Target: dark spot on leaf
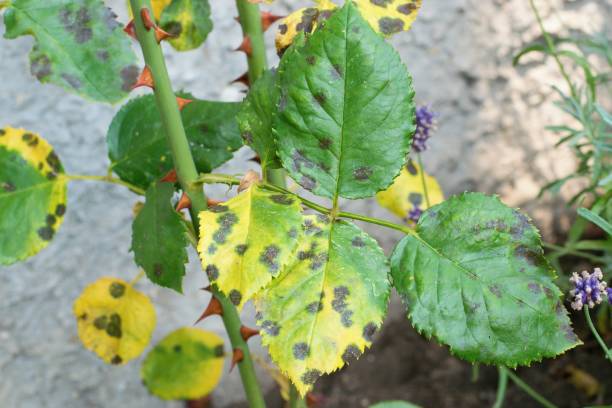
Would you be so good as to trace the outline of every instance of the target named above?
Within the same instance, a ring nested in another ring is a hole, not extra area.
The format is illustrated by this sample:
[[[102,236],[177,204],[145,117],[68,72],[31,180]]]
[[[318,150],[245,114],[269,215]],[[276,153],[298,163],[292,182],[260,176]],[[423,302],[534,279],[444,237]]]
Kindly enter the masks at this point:
[[[396,18],[384,17],[379,20],[379,28],[382,33],[386,35],[389,35],[400,32],[404,29],[404,23],[402,19]]]
[[[211,243],[208,248],[207,250],[208,254],[212,254],[211,255],[215,253],[217,249],[217,246],[215,244]]]
[[[306,189],[312,191],[316,186],[316,181],[311,177],[307,175],[302,175],[302,177],[300,181],[300,184]]]
[[[110,321],[108,323],[106,327],[106,332],[109,336],[117,338],[121,338],[122,336],[121,322],[121,318],[117,313],[113,313],[110,317]]]
[[[573,343],[579,340],[578,339],[578,338],[572,329],[568,324],[564,324],[559,328],[564,332],[566,340]]]
[[[46,55],[40,55],[31,60],[31,64],[30,68],[31,74],[35,76],[39,81],[42,81],[51,74],[52,70],[51,66],[51,62]]]
[[[356,180],[367,180],[372,176],[373,172],[373,171],[370,167],[362,166],[364,167],[360,167],[353,170],[353,175]]]
[[[283,194],[276,194],[270,196],[270,199],[274,202],[278,204],[285,205],[290,205],[294,203],[294,199],[291,197],[287,195]]]
[[[296,31],[302,31],[306,33],[311,33],[314,28],[318,14],[317,8],[307,8],[303,11],[301,20],[296,26]]]
[[[324,224],[329,224],[331,221],[329,216],[325,214],[317,213],[316,216],[318,221]]]
[[[169,21],[163,25],[162,29],[175,37],[179,37],[183,31],[183,27],[181,23],[177,21]]]
[[[316,102],[320,105],[324,104],[326,100],[326,95],[322,92],[317,92],[319,93],[315,93],[313,96]]]
[[[129,92],[136,81],[140,73],[140,69],[135,65],[130,65],[123,68],[120,72],[120,76],[122,80],[122,85],[121,89],[124,91]]]
[[[4,136],[6,134],[6,130],[4,129],[0,129],[0,136]]]
[[[313,256],[312,256],[311,260],[310,269],[314,271],[322,267],[327,262],[328,258],[328,256],[326,252],[322,252]]]
[[[64,73],[62,73],[61,76],[72,88],[77,89],[81,88],[81,82],[78,77],[75,76],[70,74]]]
[[[211,212],[216,213],[221,213],[226,212],[230,209],[226,206],[222,205],[213,205],[215,206],[211,206],[207,209]]]
[[[259,261],[264,264],[268,268],[271,273],[276,273],[279,269],[279,265],[277,261],[278,256],[280,252],[280,248],[276,245],[268,245],[260,255]]]
[[[60,10],[59,15],[60,20],[66,30],[74,35],[75,41],[79,44],[83,44],[91,39],[93,34],[92,29],[88,26],[91,20],[91,17],[87,6],[82,6],[75,14],[67,7]]]
[[[2,187],[5,192],[12,192],[16,191],[16,186],[10,182],[9,181],[2,183]]]
[[[555,306],[555,313],[559,316],[564,316],[566,312],[566,311],[561,302],[562,301],[557,301],[556,305]]]
[[[22,139],[27,145],[31,147],[35,147],[38,143],[38,139],[34,134],[27,132],[22,135]]]
[[[543,289],[545,293],[545,296],[550,299],[553,299],[555,296],[552,290],[546,286],[543,286]]]
[[[523,245],[518,245],[515,249],[514,253],[516,257],[523,258],[528,264],[532,265],[536,265],[541,263],[540,255],[531,249]]]
[[[109,291],[110,295],[114,298],[119,298],[123,296],[125,292],[126,288],[124,284],[119,282],[112,282],[109,287]]]
[[[105,330],[107,326],[108,322],[108,317],[104,315],[102,316],[100,316],[95,319],[94,318],[93,324],[95,328],[101,330]]]
[[[352,327],[353,323],[352,319],[353,311],[349,310],[345,310],[341,315],[341,322],[343,326],[347,328]]]
[[[315,163],[311,160],[305,157],[303,151],[298,150],[294,150],[292,154],[293,166],[293,167],[295,171],[299,171],[304,167],[309,168],[313,168]]]
[[[110,56],[107,50],[100,50],[96,52],[96,56],[100,61],[104,62],[108,60]]]
[[[351,242],[352,246],[357,247],[364,247],[365,245],[365,241],[359,236],[356,237],[355,236]]]
[[[111,364],[116,365],[118,365],[122,363],[123,362],[122,358],[118,355],[116,355],[112,358],[111,363]]]
[[[276,336],[280,333],[280,328],[277,323],[269,320],[265,320],[261,325],[261,328],[268,334],[272,336]]]
[[[341,313],[346,309],[347,305],[346,301],[346,297],[350,294],[348,287],[344,286],[338,286],[334,288],[334,297],[332,301],[332,307],[336,312]]]
[[[157,263],[153,265],[153,272],[155,276],[159,278],[163,274],[164,270],[163,264]]]
[[[376,324],[372,322],[369,322],[364,328],[362,333],[363,337],[366,341],[371,342],[373,338],[373,336],[377,330],[377,328],[378,328]]]
[[[360,356],[361,352],[359,348],[356,344],[350,344],[345,350],[342,355],[342,360],[343,360],[345,364],[354,359],[356,359]]]
[[[408,197],[408,201],[413,204],[413,205],[418,207],[419,206],[422,204],[423,198],[422,194],[412,192],[414,193],[410,193]]]
[[[490,292],[494,294],[497,298],[501,298],[502,296],[501,291],[498,285],[490,285],[488,288]]]
[[[313,220],[307,218],[304,222],[304,232],[308,235],[316,235],[321,232],[322,232],[321,228],[315,224]]]
[[[284,35],[285,34],[286,34],[288,30],[288,26],[285,24],[280,24],[278,27],[280,33]]]
[[[309,354],[309,347],[306,343],[302,342],[294,344],[293,349],[293,354],[296,359],[300,360],[304,360]]]
[[[314,65],[316,61],[316,57],[312,55],[306,57],[306,62],[310,65]]]
[[[183,350],[182,349],[181,345],[175,345],[173,348],[174,352],[179,353]]]
[[[214,349],[214,353],[215,357],[223,357],[225,353],[223,344],[218,344]]]
[[[310,369],[303,374],[301,378],[302,382],[307,385],[311,385],[315,383],[317,379],[321,376],[321,372],[319,370],[315,369]]]
[[[540,285],[534,282],[532,282],[528,284],[528,287],[531,292],[535,294],[539,294],[541,291]]]
[[[412,175],[417,175],[418,173],[418,171],[416,167],[411,159],[409,159],[406,164],[406,168],[408,172]]]
[[[210,281],[216,280],[219,276],[219,271],[216,265],[212,264],[210,264],[206,266],[205,271]]]
[[[297,237],[298,232],[296,228],[295,227],[291,227],[287,234],[289,238],[294,239]]]
[[[328,138],[324,138],[319,141],[319,146],[321,149],[328,150],[332,143],[332,140]]]
[[[414,11],[417,9],[417,5],[413,3],[405,3],[407,4],[399,5],[396,9],[397,11],[402,14],[409,15]]]
[[[46,224],[49,226],[53,226],[56,222],[56,217],[54,215],[50,214],[49,213],[46,217]]]
[[[234,289],[232,289],[229,294],[229,298],[231,302],[235,305],[239,305],[240,304],[242,299],[242,295],[238,290]]]
[[[62,171],[62,168],[61,163],[58,157],[54,151],[52,151],[47,155],[46,160],[47,164],[52,168],[55,173],[58,173]]]
[[[66,206],[63,204],[59,204],[56,206],[55,213],[58,216],[62,216],[65,214],[66,210]]]
[[[235,247],[235,252],[239,255],[241,256],[244,255],[248,248],[248,245],[246,244],[240,244]]]
[[[390,5],[393,0],[370,0],[371,3],[377,6],[384,8],[386,8],[389,3]]]
[[[52,227],[46,226],[41,228],[40,227],[37,232],[39,236],[42,240],[49,241],[53,238],[55,232]]]
[[[514,238],[518,239],[522,238],[526,230],[530,227],[529,220],[526,216],[518,211],[513,210],[513,215],[517,218],[517,223],[511,227],[510,232]]]
[[[306,309],[308,313],[314,314],[322,310],[323,308],[323,303],[320,301],[316,301],[318,302],[313,302],[307,305]]]

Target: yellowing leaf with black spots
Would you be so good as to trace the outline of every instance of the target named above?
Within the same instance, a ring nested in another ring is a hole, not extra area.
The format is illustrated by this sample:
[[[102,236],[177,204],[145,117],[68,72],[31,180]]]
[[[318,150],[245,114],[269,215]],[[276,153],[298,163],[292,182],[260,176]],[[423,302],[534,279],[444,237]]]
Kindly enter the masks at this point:
[[[172,2],[172,0],[151,0],[151,4],[153,12],[153,15],[158,22],[160,18],[164,9],[169,6]],[[131,9],[128,3],[128,9],[129,7],[131,13]]]
[[[415,20],[418,12],[422,4],[422,0],[352,0],[367,21],[373,27],[375,31],[379,32],[386,36],[392,35],[402,31],[408,31]]]
[[[210,7],[207,0],[172,0],[171,4],[164,8],[159,19],[161,28],[176,37],[169,40],[172,46],[179,51],[185,51],[197,48],[203,43],[212,29],[213,25],[210,15]]]
[[[141,70],[136,65],[136,57],[131,48],[129,37],[125,35],[113,12],[105,6],[103,0],[12,0],[4,14],[4,22],[6,27],[5,38],[12,39],[25,35],[31,35],[37,40],[30,54],[31,72],[41,83],[49,82],[63,87],[68,90],[97,101],[115,103],[127,95]]]
[[[61,224],[66,210],[66,180],[61,163],[51,145],[37,134],[21,129],[8,128],[0,129],[0,264],[10,264],[33,255],[46,247]]]
[[[329,18],[336,5],[329,2],[322,2],[316,7],[301,8],[290,14],[280,21],[275,38],[276,49],[278,54],[282,55],[293,42],[298,33],[311,34],[321,22]]]
[[[415,209],[424,210],[443,201],[444,197],[440,186],[435,178],[426,173],[421,174],[422,170],[420,166],[409,159],[399,175],[388,189],[378,193],[376,197],[379,204],[405,220],[410,212]],[[424,177],[425,187],[423,186],[423,181],[422,177]],[[425,193],[425,188],[427,189],[427,196]],[[426,197],[430,200],[428,204]]]
[[[198,246],[203,268],[212,282],[239,308],[256,293],[278,275],[293,258],[299,240],[302,220],[300,203],[292,196],[263,190],[255,183],[245,191],[223,204],[211,207],[206,211],[200,212],[200,240]]]
[[[373,334],[381,325],[386,312],[390,288],[388,262],[383,252],[374,240],[353,224],[343,221],[330,222],[326,216],[304,216],[303,235],[297,250],[297,259],[256,296],[257,321],[261,329],[262,342],[268,347],[272,359],[297,387],[301,394],[305,394],[322,374],[333,372],[361,354],[371,343]]]
[[[223,340],[214,333],[195,328],[182,328],[171,333],[153,348],[144,361],[140,371],[144,384],[151,393],[163,399],[170,400],[191,400],[198,399],[208,394],[216,387],[220,380],[224,363],[224,353]]]
[[[149,298],[132,287],[129,283],[117,278],[104,277],[89,285],[76,300],[74,304],[74,313],[77,319],[78,334],[84,346],[95,353],[108,364],[122,364],[139,356],[148,344],[156,323],[155,310]]]

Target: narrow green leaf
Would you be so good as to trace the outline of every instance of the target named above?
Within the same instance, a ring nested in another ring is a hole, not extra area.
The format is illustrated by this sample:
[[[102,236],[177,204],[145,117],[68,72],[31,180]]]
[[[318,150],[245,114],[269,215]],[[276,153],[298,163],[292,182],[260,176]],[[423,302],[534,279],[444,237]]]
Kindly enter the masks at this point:
[[[605,109],[604,107],[599,104],[596,103],[594,106],[597,111],[603,120],[608,126],[612,126],[612,114],[608,113]]]
[[[210,8],[208,0],[174,0],[162,11],[160,21],[160,27],[177,38],[170,39],[171,46],[180,51],[185,51],[194,49],[200,46],[205,40],[212,29],[213,25],[210,15]]]
[[[368,197],[389,186],[401,168],[409,148],[414,127],[414,93],[409,75],[395,50],[381,36],[374,32],[350,1],[345,6],[334,13],[325,24],[311,35],[304,46],[284,55],[279,68],[281,95],[275,126],[280,159],[291,176],[305,188],[316,194],[332,198],[339,196],[350,198]]]
[[[413,325],[427,336],[434,336],[442,343],[449,345],[454,354],[469,361],[506,365],[512,367],[555,356],[581,343],[574,333],[561,299],[561,292],[553,283],[555,275],[544,257],[539,235],[526,216],[502,204],[497,198],[475,193],[467,193],[454,197],[426,211],[419,220],[415,235],[409,235],[400,241],[391,258],[393,284],[406,302]]]
[[[251,147],[258,153],[261,163],[262,168],[266,169],[271,168],[277,168],[281,167],[277,154],[277,149],[272,130],[273,118],[276,113],[279,96],[279,91],[277,81],[277,74],[273,71],[266,71],[253,85],[243,103],[237,117],[242,137],[245,143]]]
[[[167,174],[173,167],[171,154],[153,94],[130,100],[117,114],[110,125],[107,135],[107,142],[112,170],[123,180],[145,189],[153,182]],[[181,112],[184,125],[198,171],[207,173],[232,158],[232,153],[243,145],[235,117],[240,107],[240,103],[213,102],[197,100],[186,105]]]
[[[588,220],[599,227],[603,230],[609,235],[612,236],[612,225],[607,221],[603,218],[597,214],[585,208],[581,207],[577,211],[580,216]]]
[[[66,180],[62,165],[53,148],[49,143],[38,135],[25,130],[8,127],[0,130],[0,264],[10,264],[26,258],[35,254],[48,245],[62,223],[66,208]]]
[[[185,248],[187,244],[186,231],[180,214],[174,210],[171,201],[174,191],[172,183],[157,182],[151,185],[147,191],[145,203],[135,219],[132,228],[132,247],[137,265],[143,268],[148,278],[158,285],[170,288],[182,294],[182,280],[185,273],[184,265],[188,260],[187,253]]]
[[[30,54],[31,72],[42,83],[53,83],[83,96],[97,101],[115,103],[125,97],[139,74],[139,69],[135,64],[137,59],[131,48],[129,38],[124,33],[113,12],[105,6],[102,0],[77,0],[73,1],[59,0],[13,0],[4,13],[4,20],[6,27],[5,38],[12,39],[25,35],[35,36],[36,42]]]
[[[200,213],[200,238],[198,249],[202,262],[202,266],[209,278],[239,308],[263,287],[279,274],[294,257],[294,253],[300,237],[302,216],[300,202],[293,197],[263,190],[255,183],[247,190],[221,205],[214,206]]]
[[[304,234],[298,248],[296,262],[285,269],[269,286],[256,296],[257,321],[260,326],[263,344],[268,346],[271,357],[283,373],[289,377],[301,394],[305,394],[321,374],[333,372],[361,354],[372,343],[372,335],[381,325],[386,312],[390,288],[388,279],[389,267],[386,257],[375,241],[353,224],[343,221],[332,222],[324,216],[304,216]]]

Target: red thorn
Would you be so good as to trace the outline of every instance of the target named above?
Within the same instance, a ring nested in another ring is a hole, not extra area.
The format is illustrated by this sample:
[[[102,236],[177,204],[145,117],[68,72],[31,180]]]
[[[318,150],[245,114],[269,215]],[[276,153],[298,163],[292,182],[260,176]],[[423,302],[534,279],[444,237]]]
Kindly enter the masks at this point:
[[[192,102],[193,102],[193,100],[180,97],[176,97],[177,102],[179,109],[180,110],[182,111],[186,105],[187,105]]]
[[[325,402],[326,398],[321,394],[309,392],[306,396],[306,401],[307,405],[309,408],[323,406]]]
[[[211,290],[211,285],[207,285],[209,286],[203,287],[199,290],[208,291],[210,292]]]
[[[151,30],[150,29],[155,27],[155,22],[151,19],[150,12],[148,9],[143,7],[140,12],[141,18],[144,26],[147,31]]]
[[[180,211],[184,209],[188,209],[191,208],[191,200],[188,195],[184,192],[183,192],[176,207],[176,211]]]
[[[138,78],[136,82],[132,85],[132,89],[138,88],[139,87],[146,86],[152,89],[154,89],[154,82],[153,77],[151,71],[148,66],[145,66],[145,67]]]
[[[175,169],[173,169],[167,173],[161,180],[163,182],[168,182],[175,183],[178,181],[177,174]]]
[[[237,78],[231,81],[231,83],[241,83],[248,87],[250,87],[250,83],[248,75],[248,72],[245,72],[244,74]]]
[[[199,323],[201,321],[207,317],[214,315],[218,315],[221,316],[223,315],[223,311],[222,306],[219,301],[216,297],[212,297],[210,302],[206,309],[203,313],[194,324],[194,325]]]
[[[168,38],[172,38],[175,37],[175,36],[163,30],[157,26],[156,25],[154,29],[155,33],[155,36],[158,43]]]
[[[124,27],[123,31],[127,34],[134,39],[137,39],[135,31],[135,24],[133,19],[128,22],[128,24]]]
[[[259,334],[259,330],[253,329],[243,325],[241,325],[240,332],[240,333],[242,337],[245,342],[251,337]]]
[[[237,363],[240,363],[244,358],[244,354],[241,348],[235,348],[233,351],[231,366],[229,371],[231,372],[233,370]]]
[[[261,18],[262,30],[265,31],[275,22],[280,19],[284,18],[284,16],[281,16],[275,15],[269,12],[265,11],[261,13]]]
[[[250,159],[249,160],[259,164],[261,164],[261,160],[259,156],[260,155],[256,155]]]
[[[220,204],[224,202],[225,201],[213,199],[212,198],[208,198],[207,200],[207,204],[210,208],[210,206],[215,206]]]
[[[242,42],[239,47],[234,50],[236,51],[241,51],[250,56],[252,55],[252,46],[250,37],[248,35],[246,36],[245,36]]]

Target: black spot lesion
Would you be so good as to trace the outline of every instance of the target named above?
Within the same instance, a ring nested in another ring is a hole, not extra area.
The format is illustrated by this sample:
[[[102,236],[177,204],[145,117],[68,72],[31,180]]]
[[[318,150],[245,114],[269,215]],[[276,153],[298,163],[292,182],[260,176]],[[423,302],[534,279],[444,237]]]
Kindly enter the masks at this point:
[[[314,168],[315,166],[313,161],[306,157],[305,153],[301,150],[296,150],[293,151],[292,155],[293,167],[295,171],[301,171],[303,167],[306,168]]]
[[[362,335],[365,340],[369,342],[372,342],[373,338],[373,336],[376,332],[378,330],[378,326],[373,322],[371,322],[367,324],[366,325],[363,329]]]
[[[39,141],[38,137],[32,133],[28,132],[27,132],[22,135],[22,140],[30,147],[35,147],[38,145]]]
[[[60,217],[64,215],[66,211],[66,206],[63,204],[58,204],[55,209],[55,215]]]
[[[93,324],[95,328],[99,330],[104,331],[111,337],[120,338],[122,337],[122,323],[120,315],[116,313],[114,313],[109,316],[105,315],[101,315],[94,319]]]
[[[220,344],[216,346],[215,347],[213,350],[214,356],[217,357],[223,357],[225,354],[224,348],[223,344]]]
[[[65,30],[73,34],[76,43],[81,44],[89,41],[93,35],[93,31],[89,26],[91,22],[91,16],[87,7],[85,6],[80,7],[75,14],[68,5],[67,7],[61,9],[59,13],[59,19]]]
[[[280,332],[280,326],[275,322],[270,320],[266,320],[261,323],[261,329],[264,330],[267,334],[275,337],[276,335],[277,337]]]
[[[214,243],[212,243],[208,246],[207,251],[207,253],[211,255],[215,253],[216,252],[218,248],[217,247]]]
[[[324,150],[328,150],[332,144],[332,140],[329,138],[324,138],[319,140],[319,147]]]
[[[362,237],[361,236],[357,236],[353,238],[351,242],[351,245],[355,247],[361,248],[366,246],[366,244]]]
[[[121,89],[126,92],[129,92],[132,88],[132,86],[136,83],[138,76],[139,78],[140,71],[139,67],[135,65],[128,65],[130,66],[123,67],[120,72],[120,76],[122,83]]]
[[[248,248],[248,245],[246,244],[238,244],[240,245],[236,245],[235,250],[236,254],[243,256],[246,252]]]
[[[278,271],[280,267],[278,262],[278,258],[280,253],[280,248],[276,245],[272,244],[265,247],[261,254],[260,253],[259,261],[265,265],[272,274]]]
[[[306,219],[303,225],[304,231],[306,235],[318,235],[322,233],[322,229],[311,219]]]
[[[383,34],[388,35],[394,34],[400,32],[404,29],[404,21],[398,18],[382,17],[379,21],[379,29]]]
[[[213,264],[210,264],[206,266],[205,271],[210,281],[213,281],[219,278],[219,271],[217,266]]]
[[[519,258],[523,259],[530,265],[535,266],[543,264],[544,262],[542,254],[535,251],[523,245],[518,245],[514,251],[514,255]]]
[[[502,293],[500,287],[496,284],[492,284],[494,285],[489,285],[488,290],[498,298],[500,298],[502,297]]]
[[[50,166],[54,173],[60,173],[63,169],[60,161],[58,156],[57,155],[53,149],[52,151],[50,151],[46,158],[46,163]]]
[[[349,328],[353,325],[353,319],[352,321],[353,311],[349,310],[344,310],[341,314],[341,322],[344,327]]]
[[[293,345],[293,354],[296,359],[301,360],[305,360],[308,356],[310,352],[310,349],[308,345],[304,342],[300,342]]]
[[[306,307],[306,311],[311,314],[314,314],[318,312],[322,311],[324,306],[322,300],[317,301],[309,303]]]
[[[238,217],[234,213],[230,212],[225,212],[217,218],[217,223],[219,224],[219,228],[213,235],[213,239],[216,243],[221,244],[225,244],[227,237],[231,232],[233,227],[238,221]]]
[[[51,62],[47,55],[42,54],[35,57],[31,60],[30,69],[31,74],[36,77],[39,81],[43,81],[46,78],[51,75],[52,71]]]
[[[51,227],[47,225],[47,226],[37,229],[37,233],[40,238],[45,241],[50,241],[53,237],[55,233],[55,230]]]
[[[538,294],[541,293],[541,288],[539,284],[535,282],[531,282],[528,284],[528,288],[530,292],[534,294]]]
[[[286,205],[291,205],[296,201],[291,196],[284,194],[275,194],[270,196],[270,200],[277,204]]]
[[[109,294],[114,298],[120,298],[124,295],[126,290],[126,286],[123,283],[119,282],[112,282],[109,286]]]
[[[305,372],[301,377],[302,382],[307,385],[313,385],[316,381],[322,374],[320,370],[314,369],[310,369]]]
[[[183,31],[183,27],[181,23],[178,21],[169,21],[163,25],[162,29],[168,33],[175,38],[180,36]]]
[[[398,6],[397,6],[396,10],[400,13],[405,15],[409,15],[411,14],[418,9],[418,6],[413,2],[407,2],[409,3],[402,4]]]
[[[408,200],[412,205],[416,207],[420,207],[423,201],[423,195],[419,193],[411,192],[408,196]]]
[[[300,184],[306,189],[310,191],[314,190],[316,186],[316,180],[310,176],[306,175],[302,175],[301,179],[300,180]]]
[[[232,289],[229,294],[229,298],[232,303],[237,306],[241,303],[242,299],[242,295],[241,292],[235,289]]]
[[[386,9],[387,5],[391,4],[393,0],[370,0],[370,4],[371,2],[372,4]]]
[[[223,213],[229,211],[229,207],[226,207],[228,206],[218,204],[218,205],[209,206],[208,211],[215,213]]]
[[[361,355],[361,351],[357,345],[353,343],[353,344],[348,345],[342,355],[342,359],[345,364],[353,360],[357,359]]]
[[[8,193],[13,192],[17,190],[17,188],[12,182],[8,181],[5,181],[0,184],[2,188],[2,190]]]
[[[115,355],[111,360],[111,364],[116,365],[122,364],[123,360],[119,355]]]
[[[308,65],[314,65],[316,62],[316,57],[312,55],[310,55],[306,57],[306,61]]]
[[[155,263],[153,266],[153,273],[155,277],[159,278],[163,275],[164,271],[164,266],[160,263]]]
[[[316,102],[320,105],[322,105],[326,102],[327,98],[324,92],[317,92],[313,94],[313,97],[315,101]]]
[[[345,311],[347,307],[347,298],[350,294],[348,287],[342,285],[334,288],[334,296],[332,300],[332,307],[335,312],[341,313]]]
[[[356,180],[364,181],[365,180],[369,180],[373,173],[373,171],[371,167],[366,166],[362,166],[357,168],[353,170],[353,175]]]

